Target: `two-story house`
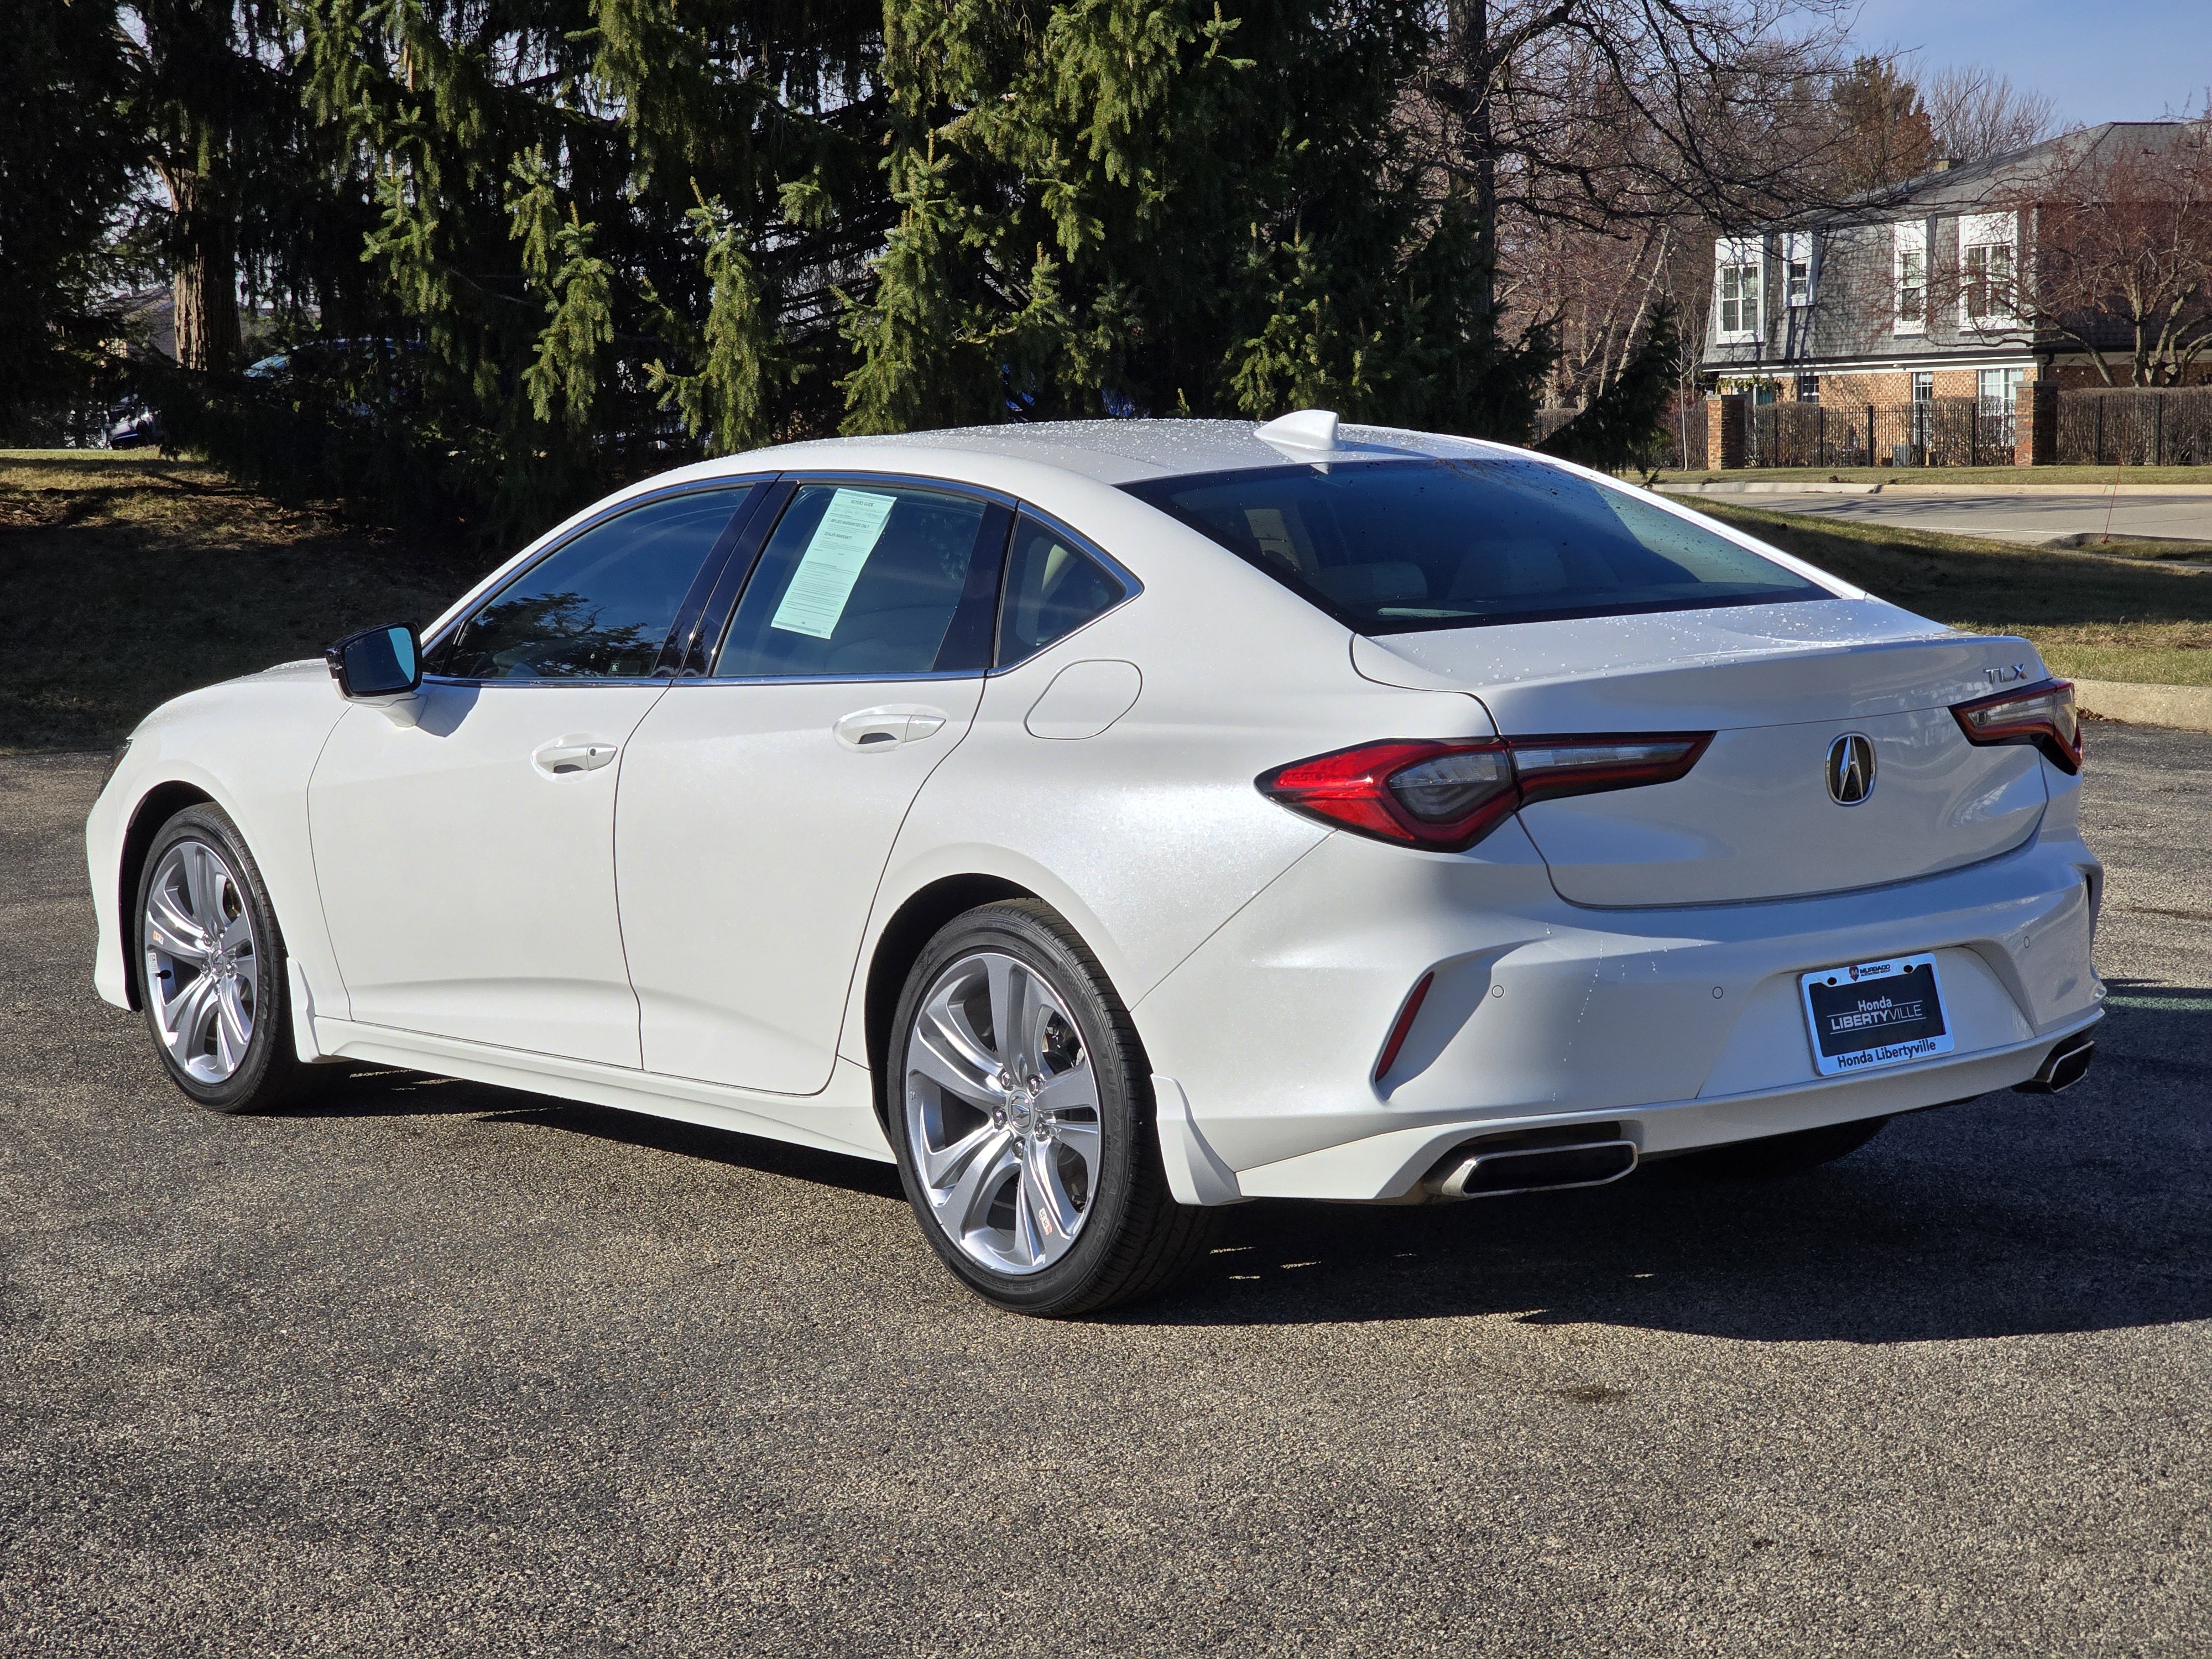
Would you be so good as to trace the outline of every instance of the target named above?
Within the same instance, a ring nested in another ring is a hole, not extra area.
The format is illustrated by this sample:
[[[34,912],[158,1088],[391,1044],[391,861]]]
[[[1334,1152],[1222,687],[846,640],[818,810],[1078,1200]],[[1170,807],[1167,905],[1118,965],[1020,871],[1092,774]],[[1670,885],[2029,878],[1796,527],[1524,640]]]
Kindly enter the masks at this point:
[[[1708,390],[1750,393],[1753,402],[1819,402],[1844,409],[1899,410],[1942,399],[1975,398],[1980,411],[2008,426],[2023,382],[2091,384],[2100,378],[2078,343],[2014,312],[2025,308],[2015,284],[2030,277],[2037,255],[2039,193],[2054,176],[2082,177],[2085,161],[2120,149],[2155,149],[2188,131],[2188,123],[2111,123],[1987,161],[1944,167],[1881,196],[1794,228],[1769,228],[1717,241],[1714,296],[1698,373]]]

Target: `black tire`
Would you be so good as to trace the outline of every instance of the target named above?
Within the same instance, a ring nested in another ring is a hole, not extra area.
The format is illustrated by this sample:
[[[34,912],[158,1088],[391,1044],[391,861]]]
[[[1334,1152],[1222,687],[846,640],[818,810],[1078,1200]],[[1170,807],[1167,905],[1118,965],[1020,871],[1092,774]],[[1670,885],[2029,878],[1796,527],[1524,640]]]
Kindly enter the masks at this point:
[[[237,827],[220,808],[203,803],[178,812],[161,827],[149,851],[138,883],[132,922],[133,972],[156,1054],[173,1082],[188,1097],[212,1110],[233,1114],[261,1111],[295,1103],[321,1085],[326,1068],[309,1066],[299,1061],[293,1032],[287,962],[281,930],[263,878]],[[252,941],[250,969],[237,975],[241,988],[251,988],[251,1033],[234,1071],[217,1079],[193,1074],[173,1051],[161,1024],[162,1000],[148,948],[149,906],[156,880],[173,851],[191,843],[212,851],[229,878],[221,902],[250,922]]]
[[[1000,1308],[1032,1316],[1067,1318],[1135,1301],[1165,1290],[1205,1253],[1213,1235],[1213,1212],[1175,1203],[1161,1165],[1148,1064],[1127,1012],[1091,951],[1047,905],[1022,899],[988,905],[957,917],[933,937],[909,973],[896,1008],[885,1058],[886,1121],[904,1188],[925,1237],[945,1265],[977,1294]],[[975,1259],[949,1233],[927,1194],[908,1128],[908,1052],[924,997],[945,973],[966,959],[988,952],[1008,956],[1042,978],[1072,1017],[1096,1085],[1099,1147],[1097,1175],[1065,1255],[1024,1275],[997,1271]]]
[[[1683,1175],[1698,1179],[1725,1180],[1771,1179],[1802,1174],[1849,1155],[1871,1141],[1890,1120],[1886,1115],[1736,1143],[1686,1155],[1675,1161]]]

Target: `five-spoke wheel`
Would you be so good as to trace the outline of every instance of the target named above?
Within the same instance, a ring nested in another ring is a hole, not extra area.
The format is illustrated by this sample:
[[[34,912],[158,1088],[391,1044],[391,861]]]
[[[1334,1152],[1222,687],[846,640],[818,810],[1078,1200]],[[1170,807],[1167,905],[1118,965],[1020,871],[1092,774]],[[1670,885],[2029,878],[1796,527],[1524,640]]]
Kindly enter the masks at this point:
[[[909,1198],[933,1249],[961,1278],[992,1301],[1023,1311],[1058,1316],[1092,1310],[1161,1289],[1205,1247],[1209,1215],[1172,1202],[1152,1136],[1149,1073],[1131,1020],[1093,955],[1050,909],[1032,899],[984,906],[952,921],[933,939],[910,972],[895,1018],[887,1079],[889,1126]]]
[[[223,1084],[236,1073],[251,1043],[258,1005],[256,940],[239,878],[218,848],[202,840],[184,839],[171,845],[155,866],[144,912],[145,987],[149,1012],[166,1051],[179,1067],[206,1085]]]
[[[978,951],[943,969],[922,998],[907,1051],[904,1098],[908,1144],[914,1150],[927,1198],[948,1235],[977,1263],[1000,1273],[1026,1276],[1065,1256],[1084,1227],[1098,1181],[1102,1139],[1097,1078],[1066,999],[1035,967],[1003,951]]]
[[[288,1025],[283,948],[272,907],[248,848],[228,816],[204,803],[177,813],[156,833],[143,867],[135,911],[140,997],[163,1065],[181,1089],[202,1104],[228,1112],[257,1109],[295,1098],[306,1090],[313,1072],[299,1061]]]

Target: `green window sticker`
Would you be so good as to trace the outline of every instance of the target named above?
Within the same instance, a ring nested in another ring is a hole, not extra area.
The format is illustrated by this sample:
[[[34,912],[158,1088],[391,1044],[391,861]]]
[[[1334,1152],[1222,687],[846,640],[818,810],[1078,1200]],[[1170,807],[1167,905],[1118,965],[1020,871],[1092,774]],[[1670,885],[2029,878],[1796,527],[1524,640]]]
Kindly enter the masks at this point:
[[[896,499],[893,495],[841,488],[836,489],[769,624],[773,629],[828,641],[833,635],[859,576],[877,544]]]

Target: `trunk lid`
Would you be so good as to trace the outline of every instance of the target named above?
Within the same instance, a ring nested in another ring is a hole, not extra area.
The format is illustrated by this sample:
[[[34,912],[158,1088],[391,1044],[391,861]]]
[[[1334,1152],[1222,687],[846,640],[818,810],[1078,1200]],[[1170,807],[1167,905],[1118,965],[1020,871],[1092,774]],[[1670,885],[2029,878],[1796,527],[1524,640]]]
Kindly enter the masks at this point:
[[[2033,836],[2046,801],[2039,755],[2027,745],[1978,747],[1965,741],[1949,707],[2045,673],[2032,645],[2017,638],[1959,635],[1877,600],[1833,600],[1354,638],[1353,665],[1371,680],[1476,695],[1506,736],[1711,731],[1717,735],[1691,775],[1675,782],[1535,803],[1520,814],[1561,896],[1574,903],[1628,907],[1735,902],[1837,892],[1935,874],[1998,855]],[[1875,787],[1857,805],[1839,805],[1827,787],[1830,748],[1853,733],[1871,743]]]

